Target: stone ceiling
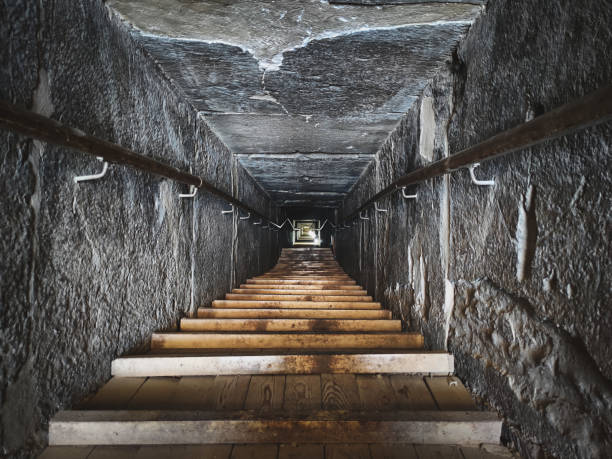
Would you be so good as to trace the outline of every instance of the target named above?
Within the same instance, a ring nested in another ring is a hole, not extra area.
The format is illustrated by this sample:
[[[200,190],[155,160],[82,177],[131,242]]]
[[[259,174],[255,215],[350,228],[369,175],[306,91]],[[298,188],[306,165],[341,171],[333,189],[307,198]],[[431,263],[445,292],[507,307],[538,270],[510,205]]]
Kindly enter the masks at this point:
[[[444,3],[436,1],[416,3],[412,0],[339,0],[330,2],[319,0],[107,0],[108,4],[130,28],[132,34],[150,53],[165,73],[181,90],[262,187],[281,205],[337,206],[367,166],[380,146],[420,93],[427,82],[449,58],[455,46],[482,8],[479,0]]]

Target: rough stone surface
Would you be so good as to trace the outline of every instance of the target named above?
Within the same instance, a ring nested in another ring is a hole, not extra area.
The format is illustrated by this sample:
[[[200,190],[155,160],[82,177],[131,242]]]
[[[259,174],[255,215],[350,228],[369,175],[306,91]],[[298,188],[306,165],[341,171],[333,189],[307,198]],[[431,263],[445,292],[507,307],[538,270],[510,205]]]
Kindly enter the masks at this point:
[[[108,379],[111,359],[144,345],[153,330],[174,327],[178,319],[224,294],[233,284],[270,267],[278,253],[277,235],[220,212],[228,206],[218,199],[200,192],[196,199],[178,200],[185,187],[119,166],[111,166],[104,180],[74,184],[73,176],[99,171],[101,164],[93,158],[0,130],[0,214],[0,325],[0,454],[4,457],[33,457],[46,442],[46,422],[58,409],[67,408]],[[227,192],[232,192],[263,212],[274,214],[270,201],[220,140],[213,134],[197,111],[164,76],[121,24],[100,1],[42,2],[33,1],[2,1],[0,9],[0,98],[59,120],[68,125],[196,173]]]
[[[475,173],[482,179],[495,178],[495,187],[473,186],[466,170],[414,187],[419,200],[405,201],[398,193],[377,204],[388,211],[339,233],[337,248],[342,264],[411,327],[424,333],[428,347],[450,349],[455,355],[457,372],[484,404],[498,410],[506,419],[505,440],[513,442],[525,457],[542,457],[547,454],[562,458],[607,457],[612,440],[610,415],[612,368],[609,357],[612,325],[611,238],[612,221],[610,187],[612,125],[607,123],[482,165]],[[343,214],[348,214],[370,196],[402,174],[429,161],[420,148],[424,114],[419,111],[426,98],[432,97],[435,123],[434,162],[612,82],[611,38],[612,6],[609,2],[529,1],[490,0],[486,12],[475,22],[447,71],[434,79],[378,152],[375,162],[343,202]]]
[[[297,153],[354,154],[351,176],[341,191],[345,194],[362,173],[361,160],[363,154],[373,155],[422,91],[425,84],[450,57],[451,51],[472,21],[481,12],[481,5],[449,3],[404,5],[375,8],[347,5],[333,5],[317,0],[219,2],[215,0],[193,2],[176,0],[110,0],[109,4],[120,18],[128,24],[136,40],[141,43],[197,109],[201,111],[216,134],[236,154]],[[292,163],[287,162],[287,175],[277,174],[283,181],[281,189],[310,192],[309,188],[292,179]],[[282,156],[270,159],[259,156],[247,165],[254,176],[272,160],[281,162]],[[282,205],[299,205],[304,200],[273,193],[280,188],[267,188]],[[318,174],[334,181],[334,170],[327,168],[327,161],[322,161]],[[321,199],[338,202],[337,189]]]
[[[269,192],[275,201],[293,205],[300,203],[315,207],[324,203],[327,207],[338,207],[345,192],[354,183],[354,177],[360,175],[372,159],[372,155],[349,155],[339,154],[333,155],[311,154],[298,154],[288,155],[238,155],[241,164],[250,171],[254,178]],[[332,170],[334,175],[329,175]]]

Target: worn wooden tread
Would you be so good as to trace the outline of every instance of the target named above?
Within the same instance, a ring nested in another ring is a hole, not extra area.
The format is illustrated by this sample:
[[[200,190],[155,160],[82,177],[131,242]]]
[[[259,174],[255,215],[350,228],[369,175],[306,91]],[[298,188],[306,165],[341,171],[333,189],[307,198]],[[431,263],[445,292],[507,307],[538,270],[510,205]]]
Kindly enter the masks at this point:
[[[272,309],[263,308],[259,309],[230,308],[199,308],[197,314],[199,318],[249,318],[272,319],[276,318],[295,319],[392,319],[392,311],[380,309],[285,309],[276,308]]]
[[[272,332],[279,331],[332,331],[401,331],[401,320],[373,320],[297,319],[210,319],[200,318],[196,319],[184,318],[181,322],[180,327],[182,331],[233,331],[250,332],[257,331],[261,332],[266,331]]]
[[[290,355],[325,355],[330,356],[364,354],[364,355],[413,354],[433,354],[446,355],[446,351],[425,351],[421,349],[371,349],[353,348],[321,349],[271,348],[256,348],[242,349],[232,348],[226,349],[220,348],[202,349],[197,348],[193,349],[149,349],[147,353],[142,355],[153,356],[225,356],[254,356],[258,355],[267,356]]]
[[[296,275],[300,276],[309,275],[331,275],[351,277],[348,274],[342,271],[333,270],[328,268],[318,267],[303,267],[295,266],[297,267],[285,268],[285,269],[267,272],[264,276],[283,275]]]
[[[302,290],[296,289],[292,290],[259,288],[245,289],[239,288],[231,290],[233,294],[247,294],[251,295],[256,294],[289,295],[315,295],[352,296],[368,296],[367,291],[363,290],[333,290],[329,289],[313,290],[315,289],[307,290]]]
[[[326,279],[326,278],[333,279],[346,279],[351,280],[352,278],[345,273],[334,272],[330,271],[322,270],[310,270],[306,271],[296,270],[288,270],[286,271],[270,272],[264,275],[255,277],[253,278],[272,278],[276,277],[283,278],[303,278]]]
[[[276,301],[305,301],[328,302],[373,302],[373,298],[371,296],[361,295],[354,296],[342,295],[315,295],[311,294],[295,295],[255,294],[243,294],[229,293],[225,295],[226,300],[250,300],[265,301],[269,300]]]
[[[60,445],[108,445],[244,443],[260,443],[284,441],[290,443],[343,443],[350,439],[368,443],[388,442],[395,443],[479,445],[483,443],[498,443],[501,433],[501,423],[496,414],[487,412],[444,412],[440,411],[374,412],[321,411],[304,415],[296,415],[284,412],[267,415],[254,411],[221,412],[132,410],[134,411],[60,411],[49,423],[49,444],[53,446]]]
[[[356,350],[352,353],[298,353],[293,349],[285,353],[255,352],[250,355],[192,355],[188,354],[162,355],[151,354],[118,358],[112,362],[111,372],[113,376],[130,377],[171,376],[241,375],[276,374],[317,374],[322,373],[343,374],[350,373],[373,374],[425,374],[446,375],[454,373],[454,359],[452,355],[442,352],[388,352]]]
[[[216,300],[212,302],[212,308],[286,308],[309,309],[381,309],[381,304],[377,302],[369,302],[355,301],[351,302],[339,301],[261,301],[235,300]]]
[[[358,285],[302,285],[282,284],[271,283],[267,284],[241,284],[240,287],[242,289],[276,289],[291,290],[295,289],[300,290],[356,290],[362,291],[363,289]]]
[[[318,349],[351,348],[357,349],[362,348],[418,349],[423,347],[423,335],[416,333],[294,333],[194,333],[181,332],[177,333],[154,333],[151,338],[151,349],[164,348],[168,349],[199,348],[310,348]]]
[[[391,444],[383,443],[353,443],[339,444],[243,444],[173,445],[87,446],[54,446],[46,448],[39,459],[98,459],[102,458],[125,459],[188,459],[195,458],[218,459],[253,459],[257,458],[300,459],[336,459],[341,458],[402,459],[518,459],[520,457],[501,445],[483,444],[478,446],[434,445],[416,445],[408,443]]]
[[[334,264],[317,262],[307,263],[303,262],[299,263],[286,263],[278,264],[271,272],[278,270],[295,270],[293,269],[302,270],[334,270],[346,273],[338,264]]]
[[[315,280],[354,280],[345,274],[329,274],[325,273],[319,274],[307,274],[285,273],[271,273],[266,275],[258,276],[251,279],[274,279]]]
[[[352,285],[356,284],[356,280],[346,279],[348,280],[336,279],[317,279],[313,280],[303,279],[296,279],[274,278],[267,278],[263,279],[247,279],[247,284],[281,284],[316,285],[320,284],[327,285]]]

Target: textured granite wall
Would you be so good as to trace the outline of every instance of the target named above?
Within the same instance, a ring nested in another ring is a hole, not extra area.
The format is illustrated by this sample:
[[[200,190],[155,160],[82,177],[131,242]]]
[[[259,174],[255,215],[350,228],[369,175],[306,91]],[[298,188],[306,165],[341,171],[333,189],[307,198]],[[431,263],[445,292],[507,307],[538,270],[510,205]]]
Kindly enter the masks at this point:
[[[612,340],[612,274],[611,122],[485,164],[475,171],[480,178],[495,178],[494,187],[472,186],[467,170],[417,186],[418,201],[405,200],[398,193],[377,204],[389,213],[368,212],[370,219],[340,233],[338,249],[342,264],[411,328],[424,332],[428,348],[448,349],[455,354],[457,371],[483,403],[499,411],[506,420],[505,438],[515,443],[525,457],[607,457],[612,446],[612,365],[609,358],[609,344]],[[612,82],[612,58],[609,45],[612,40],[612,4],[608,2],[527,1],[491,0],[483,16],[476,22],[443,73],[435,79],[376,156],[377,160],[343,204],[347,214],[373,193],[409,170],[460,150]]]
[[[0,129],[0,300],[0,456],[31,457],[46,442],[46,420],[59,409],[68,407],[110,377],[110,359],[144,345],[152,331],[174,326],[179,318],[223,295],[233,285],[272,266],[278,253],[277,234],[237,219],[238,215],[220,215],[228,206],[216,198],[200,192],[196,199],[179,200],[178,194],[188,188],[119,166],[110,166],[107,176],[101,181],[75,184],[72,177],[98,171],[102,164],[90,157],[21,137]],[[274,212],[270,201],[150,59],[132,40],[121,24],[99,0],[49,1],[10,1],[0,2],[0,98],[57,119],[61,122],[196,173],[269,215]]]

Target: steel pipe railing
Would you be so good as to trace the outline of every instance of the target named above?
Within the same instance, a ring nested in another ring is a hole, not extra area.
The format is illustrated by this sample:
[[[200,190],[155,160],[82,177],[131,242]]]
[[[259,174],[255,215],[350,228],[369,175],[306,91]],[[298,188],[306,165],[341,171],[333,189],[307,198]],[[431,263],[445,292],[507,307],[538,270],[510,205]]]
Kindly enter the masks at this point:
[[[528,122],[494,136],[474,146],[424,167],[416,170],[398,179],[370,198],[357,209],[349,214],[342,217],[341,221],[345,222],[357,216],[369,206],[375,204],[379,200],[397,191],[433,178],[441,176],[463,168],[468,168],[474,164],[489,160],[542,143],[549,140],[568,135],[582,129],[597,125],[612,120],[612,86],[607,86],[586,96],[580,100],[566,104]]]
[[[5,101],[0,101],[0,126],[14,132],[47,142],[66,147],[101,158],[108,163],[121,164],[204,190],[253,215],[272,223],[272,220],[231,195],[217,188],[199,177],[180,170],[162,162],[137,153],[113,143],[86,134],[77,129],[66,126],[52,119],[18,107]]]

